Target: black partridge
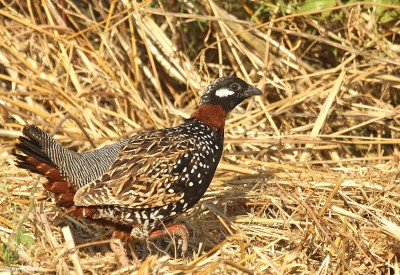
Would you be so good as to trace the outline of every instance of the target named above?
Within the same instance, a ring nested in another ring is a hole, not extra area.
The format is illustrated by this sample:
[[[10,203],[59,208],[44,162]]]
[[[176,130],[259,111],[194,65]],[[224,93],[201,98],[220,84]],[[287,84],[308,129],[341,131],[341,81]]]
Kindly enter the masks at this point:
[[[177,235],[183,238],[182,250],[186,250],[188,243],[188,232],[184,225],[170,225],[175,216],[193,207],[204,194],[209,186],[221,157],[223,146],[225,120],[229,112],[244,100],[252,96],[262,94],[260,90],[240,79],[227,77],[215,80],[208,86],[201,98],[199,107],[184,123],[176,127],[145,132],[103,148],[83,153],[77,153],[65,148],[51,136],[34,125],[25,126],[16,148],[20,153],[16,154],[17,166],[45,176],[49,181],[43,185],[45,189],[54,193],[56,205],[67,208],[67,214],[106,226],[111,226],[115,229],[113,237],[126,241],[131,238],[139,239],[156,238],[167,235]]]

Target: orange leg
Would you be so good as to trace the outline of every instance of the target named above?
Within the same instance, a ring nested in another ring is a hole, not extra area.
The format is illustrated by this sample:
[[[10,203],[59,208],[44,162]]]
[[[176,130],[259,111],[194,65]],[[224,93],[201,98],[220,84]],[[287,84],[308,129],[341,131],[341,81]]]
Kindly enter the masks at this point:
[[[127,256],[126,251],[126,250],[120,239],[114,238],[110,241],[110,246],[116,257],[124,268],[130,265],[130,262]]]
[[[130,235],[122,231],[116,230],[113,233],[110,243],[111,250],[113,251],[116,257],[122,265],[124,267],[130,266],[130,262],[127,256],[126,249],[126,245],[128,241]]]
[[[110,243],[110,246],[112,250],[121,264],[125,267],[130,265],[130,262],[127,256],[126,250],[127,244],[130,238],[130,234],[120,230],[116,229],[113,234],[112,239]],[[182,246],[182,252],[186,252],[188,248],[189,233],[185,225],[181,224],[176,224],[157,230],[151,232],[148,239],[157,239],[166,236],[177,236],[181,237],[183,241]],[[134,259],[138,264],[139,260],[134,250],[132,254]]]
[[[116,257],[122,265],[124,267],[129,266],[130,262],[128,258],[126,249],[128,248],[129,240],[130,242],[131,238],[130,234],[126,232],[121,230],[115,229],[112,236],[110,243],[111,250],[113,251]],[[132,256],[136,263],[137,264],[139,265],[140,261],[133,247],[131,247],[131,252]],[[137,242],[137,240],[134,241]]]
[[[152,231],[149,236],[148,239],[155,239],[160,238],[166,236],[177,236],[181,237],[183,242],[182,245],[182,251],[183,253],[187,251],[188,247],[189,234],[187,229],[185,225],[183,224],[176,224],[174,225],[168,226],[162,229]]]

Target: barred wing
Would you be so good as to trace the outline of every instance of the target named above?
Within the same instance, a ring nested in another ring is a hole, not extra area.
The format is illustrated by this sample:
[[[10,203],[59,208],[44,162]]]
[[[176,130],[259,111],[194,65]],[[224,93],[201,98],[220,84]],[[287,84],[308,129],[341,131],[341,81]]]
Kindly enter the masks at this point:
[[[194,155],[198,155],[202,149],[202,142],[191,136],[172,128],[172,129],[154,131],[133,137],[121,150],[117,159],[103,176],[99,179],[90,183],[78,190],[74,198],[75,205],[82,206],[108,206],[113,205],[128,208],[147,208],[163,206],[177,202],[183,198],[185,188],[190,188],[193,184],[188,173],[196,167]]]

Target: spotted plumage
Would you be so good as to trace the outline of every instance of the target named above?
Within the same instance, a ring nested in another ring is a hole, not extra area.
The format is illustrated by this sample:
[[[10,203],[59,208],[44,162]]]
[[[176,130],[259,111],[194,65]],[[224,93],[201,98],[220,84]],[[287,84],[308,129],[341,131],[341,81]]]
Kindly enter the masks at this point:
[[[147,224],[147,230],[156,227],[159,222],[167,220],[178,214],[183,212],[192,207],[205,192],[212,178],[222,153],[223,130],[214,131],[200,121],[193,120],[177,127],[153,131],[132,137],[126,145],[122,147],[118,158],[106,173],[98,179],[84,186],[77,191],[74,198],[74,205],[85,207],[96,207],[97,213],[91,217],[105,219],[127,225],[132,224]],[[110,210],[115,206],[119,208],[115,212]]]
[[[225,119],[229,112],[246,98],[261,94],[260,90],[237,78],[220,78],[209,85],[201,99],[199,108],[182,124],[176,127],[145,132],[101,149],[83,153],[75,153],[65,148],[49,135],[33,125],[25,126],[16,148],[23,154],[16,154],[18,166],[46,176],[48,180],[44,187],[55,194],[57,205],[67,208],[67,213],[80,218],[106,225],[114,226],[118,233],[113,236],[126,239],[130,237],[141,239],[157,237],[171,233],[187,234],[187,230],[177,226],[163,227],[177,215],[193,207],[205,193],[212,179],[222,154]]]

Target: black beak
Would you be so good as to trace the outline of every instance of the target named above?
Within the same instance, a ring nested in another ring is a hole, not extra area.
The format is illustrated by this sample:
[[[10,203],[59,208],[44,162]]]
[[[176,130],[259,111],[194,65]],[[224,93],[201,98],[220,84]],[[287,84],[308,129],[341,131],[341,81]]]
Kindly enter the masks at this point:
[[[258,95],[262,95],[262,94],[261,90],[251,85],[249,85],[249,86],[245,91],[243,95],[246,97],[244,98],[249,98],[249,97]]]

